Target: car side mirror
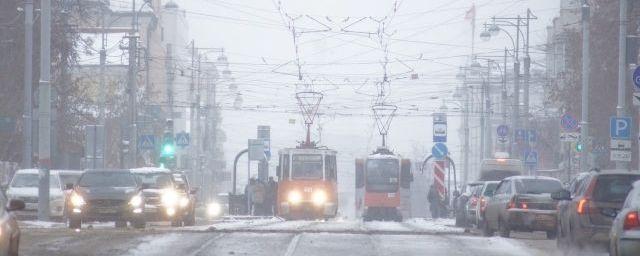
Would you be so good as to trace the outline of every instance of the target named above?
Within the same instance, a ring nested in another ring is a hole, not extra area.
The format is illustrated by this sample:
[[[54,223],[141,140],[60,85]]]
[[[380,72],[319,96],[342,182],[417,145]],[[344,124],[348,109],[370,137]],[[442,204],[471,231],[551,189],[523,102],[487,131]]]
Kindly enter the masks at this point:
[[[150,187],[150,185],[145,183],[144,183],[141,185],[141,189],[146,190],[144,189],[149,189]]]
[[[19,200],[14,199],[10,200],[6,208],[7,211],[19,211],[24,209],[25,208],[25,204],[24,201],[20,200]]]
[[[456,191],[453,192],[453,196],[455,197],[459,197],[460,196],[460,192],[456,190]]]
[[[65,189],[68,190],[72,190],[74,186],[74,185],[73,183],[69,183],[65,185]]]
[[[564,189],[562,189],[551,194],[551,198],[554,200],[559,200],[557,201],[564,200],[571,200],[571,196],[569,191]]]
[[[196,194],[199,190],[199,188],[198,187],[194,187],[188,192],[191,194]]]

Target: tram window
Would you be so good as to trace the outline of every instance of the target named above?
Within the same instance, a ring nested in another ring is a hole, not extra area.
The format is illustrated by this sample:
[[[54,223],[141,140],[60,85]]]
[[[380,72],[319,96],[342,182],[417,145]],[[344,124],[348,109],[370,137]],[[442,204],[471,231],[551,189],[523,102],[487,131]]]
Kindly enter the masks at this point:
[[[356,159],[355,178],[356,184],[356,188],[361,188],[365,186],[364,169],[364,161],[361,159]]]
[[[323,164],[322,155],[310,154],[299,154],[297,155],[293,155],[291,178],[294,179],[301,179],[305,180],[314,179],[323,179]]]
[[[282,156],[282,162],[280,165],[281,169],[281,173],[282,177],[281,177],[283,180],[289,177],[290,167],[290,163],[289,159],[290,159],[288,154]]]
[[[327,180],[335,180],[336,178],[336,156],[328,155],[329,156],[325,156],[325,165],[326,175],[325,175]]]

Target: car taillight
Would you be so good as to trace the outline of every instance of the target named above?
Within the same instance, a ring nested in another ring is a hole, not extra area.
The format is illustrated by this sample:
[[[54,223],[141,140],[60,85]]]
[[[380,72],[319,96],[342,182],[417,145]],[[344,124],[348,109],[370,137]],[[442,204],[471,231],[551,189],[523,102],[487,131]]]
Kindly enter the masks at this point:
[[[472,197],[470,201],[470,205],[472,206],[476,206],[478,201],[477,197]]]
[[[625,217],[623,228],[625,230],[636,229],[640,228],[640,222],[637,210],[632,212],[629,212]]]
[[[509,201],[507,205],[507,209],[511,209],[516,207],[515,198],[516,197],[512,197],[510,201]]]
[[[586,213],[588,210],[589,205],[589,201],[587,198],[584,198],[580,199],[577,205],[577,210],[576,208],[577,213],[581,215]]]
[[[480,200],[480,208],[481,212],[484,212],[486,208],[486,200],[483,196]]]
[[[520,208],[523,209],[528,209],[528,205],[526,203],[522,202],[521,204],[520,202]]]

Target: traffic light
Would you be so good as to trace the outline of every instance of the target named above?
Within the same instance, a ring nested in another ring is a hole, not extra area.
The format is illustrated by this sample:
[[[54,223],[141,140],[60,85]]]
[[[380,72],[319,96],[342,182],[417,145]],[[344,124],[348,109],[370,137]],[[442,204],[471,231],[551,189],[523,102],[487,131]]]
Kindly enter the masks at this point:
[[[175,143],[173,139],[173,132],[167,131],[162,139],[162,144],[160,148],[160,157],[158,160],[159,166],[164,168],[168,168],[170,169],[175,167],[176,157],[176,148]]]
[[[583,143],[579,142],[577,144],[576,142],[575,148],[576,152],[580,152],[579,153],[583,151]]]

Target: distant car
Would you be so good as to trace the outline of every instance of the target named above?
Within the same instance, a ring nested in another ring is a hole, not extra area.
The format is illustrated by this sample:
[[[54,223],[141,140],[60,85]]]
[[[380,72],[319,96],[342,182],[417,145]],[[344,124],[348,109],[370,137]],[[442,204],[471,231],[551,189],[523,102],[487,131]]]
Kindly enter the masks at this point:
[[[565,208],[567,209],[558,213],[559,236],[569,246],[560,248],[567,249],[571,247],[600,246],[605,249],[609,244],[610,240],[609,236],[612,223],[614,219],[622,207],[629,191],[631,190],[633,182],[640,180],[640,174],[637,172],[632,172],[625,170],[603,170],[589,172],[587,177],[580,183],[577,192],[572,195],[572,192],[565,189],[552,195],[554,199],[564,201]]]
[[[39,169],[23,169],[16,171],[8,187],[6,194],[9,199],[18,199],[24,202],[26,206],[25,211],[21,212],[17,215],[27,217],[36,217],[38,206]],[[68,192],[65,185],[69,183],[74,184],[82,173],[82,171],[66,170],[51,170],[49,183],[50,187],[50,217],[62,220],[65,215],[65,207],[68,196]]]
[[[479,202],[480,196],[481,191],[484,185],[485,184],[480,184],[482,185],[472,187],[472,190],[468,200],[464,207],[465,215],[465,219],[468,227],[472,227],[471,226],[476,224],[476,213],[477,206]]]
[[[468,213],[467,212],[467,203],[471,197],[475,189],[479,187],[484,183],[480,182],[471,182],[466,185],[463,189],[461,194],[455,198],[454,204],[455,210],[455,225],[459,227],[466,227],[470,224],[467,218]]]
[[[484,214],[486,209],[487,201],[493,194],[496,188],[500,181],[485,181],[482,186],[478,194],[478,202],[475,209],[476,212],[475,217],[475,224],[479,229],[483,229],[481,225],[484,223]]]
[[[484,236],[490,236],[497,230],[502,237],[510,237],[510,230],[527,232],[538,231],[545,231],[548,239],[554,239],[557,231],[556,226],[556,202],[550,198],[550,194],[562,190],[562,184],[558,179],[539,176],[513,176],[504,179],[499,183],[492,197],[488,200],[484,215],[483,232]]]
[[[633,185],[633,189],[628,194],[622,208],[613,221],[610,235],[609,254],[615,256],[640,255],[640,181],[636,181]]]
[[[179,192],[183,198],[187,198],[188,203],[184,204],[184,199],[182,199],[180,207],[182,219],[184,226],[191,226],[195,225],[196,219],[196,214],[197,196],[198,188],[192,187],[185,173],[181,172],[173,172],[173,176],[176,184],[176,188]]]
[[[6,255],[17,256],[19,253],[19,245],[21,233],[16,217],[13,213],[25,209],[25,203],[18,199],[7,199],[4,193],[0,193],[0,205],[5,206],[0,208],[0,255]]]
[[[229,193],[218,193],[207,205],[207,216],[210,218],[216,218],[221,216],[225,214],[225,213],[229,213],[229,200],[230,196]]]
[[[76,229],[81,228],[82,222],[95,221],[115,221],[115,227],[126,227],[128,221],[134,228],[144,228],[146,224],[144,213],[145,203],[141,185],[137,183],[135,176],[128,170],[108,169],[86,170],[72,190],[68,206],[69,210],[68,223],[69,228]]]
[[[173,174],[170,170],[162,168],[150,167],[131,169],[138,180],[144,186],[143,193],[145,197],[145,216],[148,221],[170,221],[173,226],[182,226],[184,212],[182,209],[187,207],[191,204],[189,198],[179,189]]]

